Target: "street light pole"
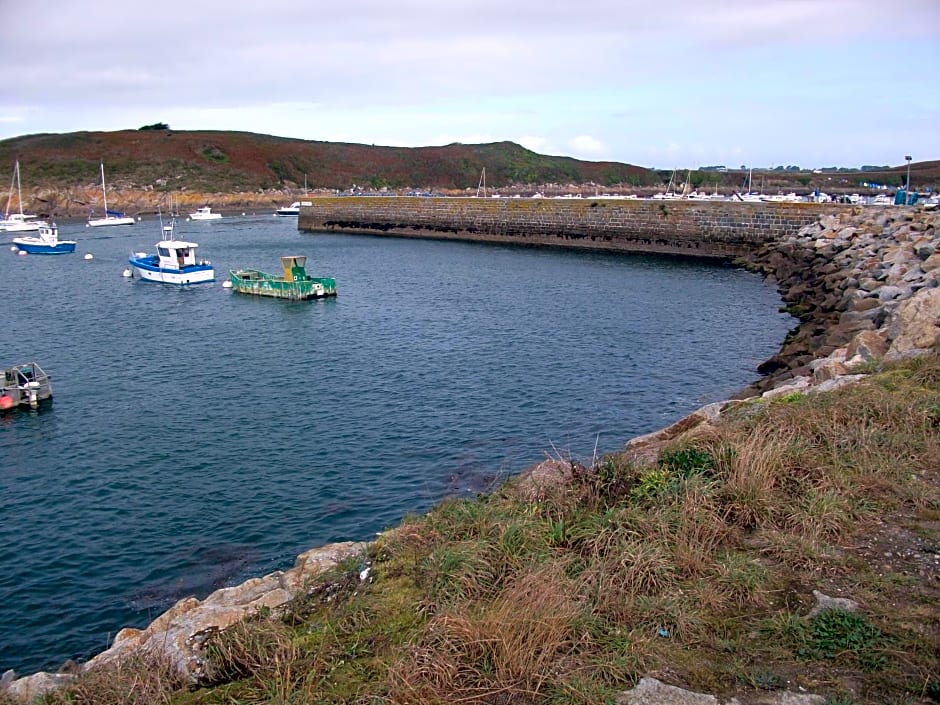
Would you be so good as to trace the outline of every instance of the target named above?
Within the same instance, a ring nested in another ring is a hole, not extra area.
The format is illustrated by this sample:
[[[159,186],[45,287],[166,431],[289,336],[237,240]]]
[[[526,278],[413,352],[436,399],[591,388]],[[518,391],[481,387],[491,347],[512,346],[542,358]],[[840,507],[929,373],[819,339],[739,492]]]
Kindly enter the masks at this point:
[[[906,184],[905,188],[907,193],[910,194],[910,168],[911,164],[912,156],[905,156],[907,163],[907,175]]]

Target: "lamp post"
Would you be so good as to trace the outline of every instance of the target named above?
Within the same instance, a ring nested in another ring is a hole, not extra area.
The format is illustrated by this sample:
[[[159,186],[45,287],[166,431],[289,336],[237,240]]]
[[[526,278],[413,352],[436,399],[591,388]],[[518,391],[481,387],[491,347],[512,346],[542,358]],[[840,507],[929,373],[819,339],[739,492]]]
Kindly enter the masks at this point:
[[[910,194],[910,168],[911,164],[912,156],[908,155],[904,157],[907,162],[907,173],[906,184],[905,188],[907,193]]]

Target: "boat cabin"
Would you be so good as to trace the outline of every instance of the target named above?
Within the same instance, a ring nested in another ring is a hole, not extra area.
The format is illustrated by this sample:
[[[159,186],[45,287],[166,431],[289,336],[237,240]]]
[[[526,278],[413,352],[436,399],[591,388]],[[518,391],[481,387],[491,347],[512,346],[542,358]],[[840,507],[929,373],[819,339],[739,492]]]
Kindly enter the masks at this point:
[[[294,256],[284,256],[280,257],[285,281],[303,281],[307,279],[307,275],[305,269],[305,265],[307,257],[303,255],[298,255]]]
[[[164,269],[182,269],[187,266],[197,266],[195,251],[198,245],[192,242],[173,240],[163,240],[157,243],[157,247],[159,266]]]

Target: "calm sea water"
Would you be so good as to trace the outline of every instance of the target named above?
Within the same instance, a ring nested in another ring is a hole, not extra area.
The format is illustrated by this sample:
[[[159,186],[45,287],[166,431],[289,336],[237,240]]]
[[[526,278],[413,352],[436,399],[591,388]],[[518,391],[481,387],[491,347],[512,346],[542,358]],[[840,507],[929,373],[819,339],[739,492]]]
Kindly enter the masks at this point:
[[[296,553],[327,542],[364,539],[451,494],[470,494],[547,456],[563,454],[587,461],[637,435],[663,426],[705,403],[726,397],[756,378],[755,366],[774,353],[793,320],[778,312],[778,296],[756,276],[731,267],[691,260],[297,232],[295,221],[266,215],[178,225],[177,236],[196,241],[217,267],[217,283],[182,289],[122,278],[128,252],[151,251],[160,231],[156,219],[125,228],[85,229],[82,224],[60,224],[60,235],[80,240],[75,255],[18,257],[10,250],[11,234],[0,234],[0,365],[36,360],[54,379],[55,401],[47,411],[0,416],[0,671],[54,669],[68,658],[85,659],[104,649],[121,626],[144,626],[177,600],[292,565]],[[276,272],[283,254],[308,254],[310,273],[336,277],[340,295],[334,300],[294,303],[240,296],[220,287],[229,269],[245,265]]]

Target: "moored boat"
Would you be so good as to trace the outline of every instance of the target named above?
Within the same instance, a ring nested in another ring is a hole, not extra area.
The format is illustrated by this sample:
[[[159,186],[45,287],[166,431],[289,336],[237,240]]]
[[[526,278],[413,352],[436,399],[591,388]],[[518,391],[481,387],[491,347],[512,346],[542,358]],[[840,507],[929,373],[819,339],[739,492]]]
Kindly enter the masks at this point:
[[[43,401],[52,400],[52,390],[51,379],[48,374],[43,371],[36,362],[29,362],[4,369],[0,378],[0,412],[11,410],[19,407],[37,409]]]
[[[37,236],[25,236],[14,238],[13,242],[16,248],[29,254],[63,254],[75,252],[76,240],[59,240],[58,235],[58,230],[55,223],[50,224],[40,220]]]
[[[289,206],[285,206],[278,209],[275,213],[276,216],[284,217],[299,216],[301,206],[312,206],[312,201],[296,201]]]
[[[197,260],[195,253],[198,245],[188,241],[176,240],[173,235],[174,223],[162,227],[163,239],[156,243],[157,253],[151,254],[140,252],[132,254],[128,260],[134,274],[143,280],[174,285],[187,285],[214,282],[214,266],[207,260]]]
[[[283,273],[282,277],[252,269],[230,270],[229,284],[234,291],[247,294],[292,300],[308,300],[335,296],[337,292],[335,279],[324,277],[312,277],[306,273],[305,266],[307,257],[302,255],[280,257]]]
[[[103,202],[105,215],[101,218],[92,218],[93,210],[90,215],[85,227],[119,226],[120,225],[134,225],[136,221],[131,217],[117,211],[109,210],[107,203],[107,190],[105,182],[104,169],[103,162],[101,162],[100,168]]]
[[[13,178],[5,212],[0,222],[0,231],[16,232],[37,231],[45,221],[35,220],[38,216],[23,213],[20,177],[19,160],[15,161]],[[14,190],[15,186],[19,208],[18,212],[11,212],[11,206]]]
[[[285,206],[277,209],[275,213],[276,216],[284,217],[297,216],[299,215],[300,207],[300,202],[294,202],[289,206]]]
[[[222,215],[218,213],[212,213],[209,206],[199,207],[195,212],[189,214],[189,220],[210,220],[221,219]]]

